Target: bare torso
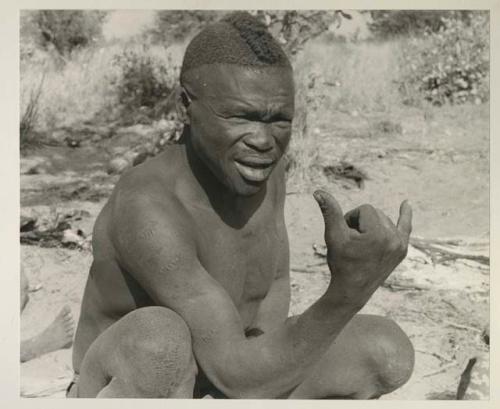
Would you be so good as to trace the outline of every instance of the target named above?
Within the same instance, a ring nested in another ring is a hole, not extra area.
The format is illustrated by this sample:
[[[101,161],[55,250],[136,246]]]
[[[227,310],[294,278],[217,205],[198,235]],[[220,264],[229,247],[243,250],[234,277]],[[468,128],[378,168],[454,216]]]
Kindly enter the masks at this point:
[[[161,200],[163,196],[167,202],[173,193],[181,201],[190,217],[190,231],[195,241],[199,261],[210,275],[222,286],[232,300],[246,329],[256,326],[255,320],[261,305],[279,268],[283,268],[283,260],[288,263],[288,246],[281,203],[284,193],[282,167],[277,168],[269,181],[264,197],[245,220],[226,219],[224,211],[218,211],[192,196],[197,194],[190,188],[185,188],[193,182],[182,178],[186,173],[185,157],[182,145],[171,147],[161,155],[132,170],[123,176],[96,221],[93,238],[93,262],[85,289],[73,353],[74,370],[78,372],[82,360],[91,343],[108,327],[128,313],[138,308],[157,304],[135,279],[133,272],[125,270],[113,243],[114,225],[118,219],[114,212],[117,202],[123,200],[121,192],[126,189],[130,190],[132,185],[138,195],[153,195]],[[288,310],[288,298],[284,295],[282,308]],[[169,216],[176,217],[176,213]]]

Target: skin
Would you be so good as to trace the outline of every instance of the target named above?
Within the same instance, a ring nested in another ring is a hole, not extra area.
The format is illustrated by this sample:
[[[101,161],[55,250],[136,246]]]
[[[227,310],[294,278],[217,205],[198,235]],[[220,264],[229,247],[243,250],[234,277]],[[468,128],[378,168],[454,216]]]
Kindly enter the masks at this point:
[[[411,225],[411,208],[403,202],[397,227],[378,210],[365,204],[344,216],[339,204],[328,193],[319,191],[315,194],[325,220],[325,238],[328,249],[328,264],[335,277],[323,296],[301,315],[287,318],[290,296],[288,239],[284,221],[285,179],[282,158],[290,139],[294,105],[293,73],[285,69],[266,68],[259,71],[232,65],[213,65],[196,68],[185,75],[178,109],[186,125],[181,143],[124,175],[97,220],[93,236],[94,259],[84,295],[73,355],[74,370],[81,374],[77,395],[84,397],[196,397],[208,393],[235,398],[273,398],[376,397],[406,383],[413,366],[413,348],[397,325],[380,317],[354,316],[406,254]]]

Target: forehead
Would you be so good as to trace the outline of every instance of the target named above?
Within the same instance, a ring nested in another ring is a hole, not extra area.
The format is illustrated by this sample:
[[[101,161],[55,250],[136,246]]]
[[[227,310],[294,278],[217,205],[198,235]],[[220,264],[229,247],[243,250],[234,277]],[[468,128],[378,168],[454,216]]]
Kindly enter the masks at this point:
[[[238,101],[273,101],[278,103],[293,104],[294,92],[293,72],[289,69],[270,67],[256,69],[234,65],[224,64],[212,64],[199,67],[190,71],[185,75],[184,84],[188,90],[198,97],[212,100],[229,102],[233,100]]]

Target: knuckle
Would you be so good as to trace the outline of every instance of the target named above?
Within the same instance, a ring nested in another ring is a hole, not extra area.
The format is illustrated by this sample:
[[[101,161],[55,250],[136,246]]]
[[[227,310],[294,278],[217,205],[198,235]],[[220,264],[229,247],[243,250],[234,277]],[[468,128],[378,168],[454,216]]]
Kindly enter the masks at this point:
[[[372,205],[368,204],[361,204],[363,205],[359,206],[359,210],[365,212],[372,212],[376,211],[374,207]]]

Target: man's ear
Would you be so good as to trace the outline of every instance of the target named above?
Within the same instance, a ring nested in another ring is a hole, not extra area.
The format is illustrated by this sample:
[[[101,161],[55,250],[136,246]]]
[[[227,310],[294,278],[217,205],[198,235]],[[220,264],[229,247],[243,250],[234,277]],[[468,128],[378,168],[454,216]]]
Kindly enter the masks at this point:
[[[178,86],[176,92],[176,110],[178,117],[185,125],[189,125],[190,121],[188,110],[191,101],[186,91],[183,86]]]

